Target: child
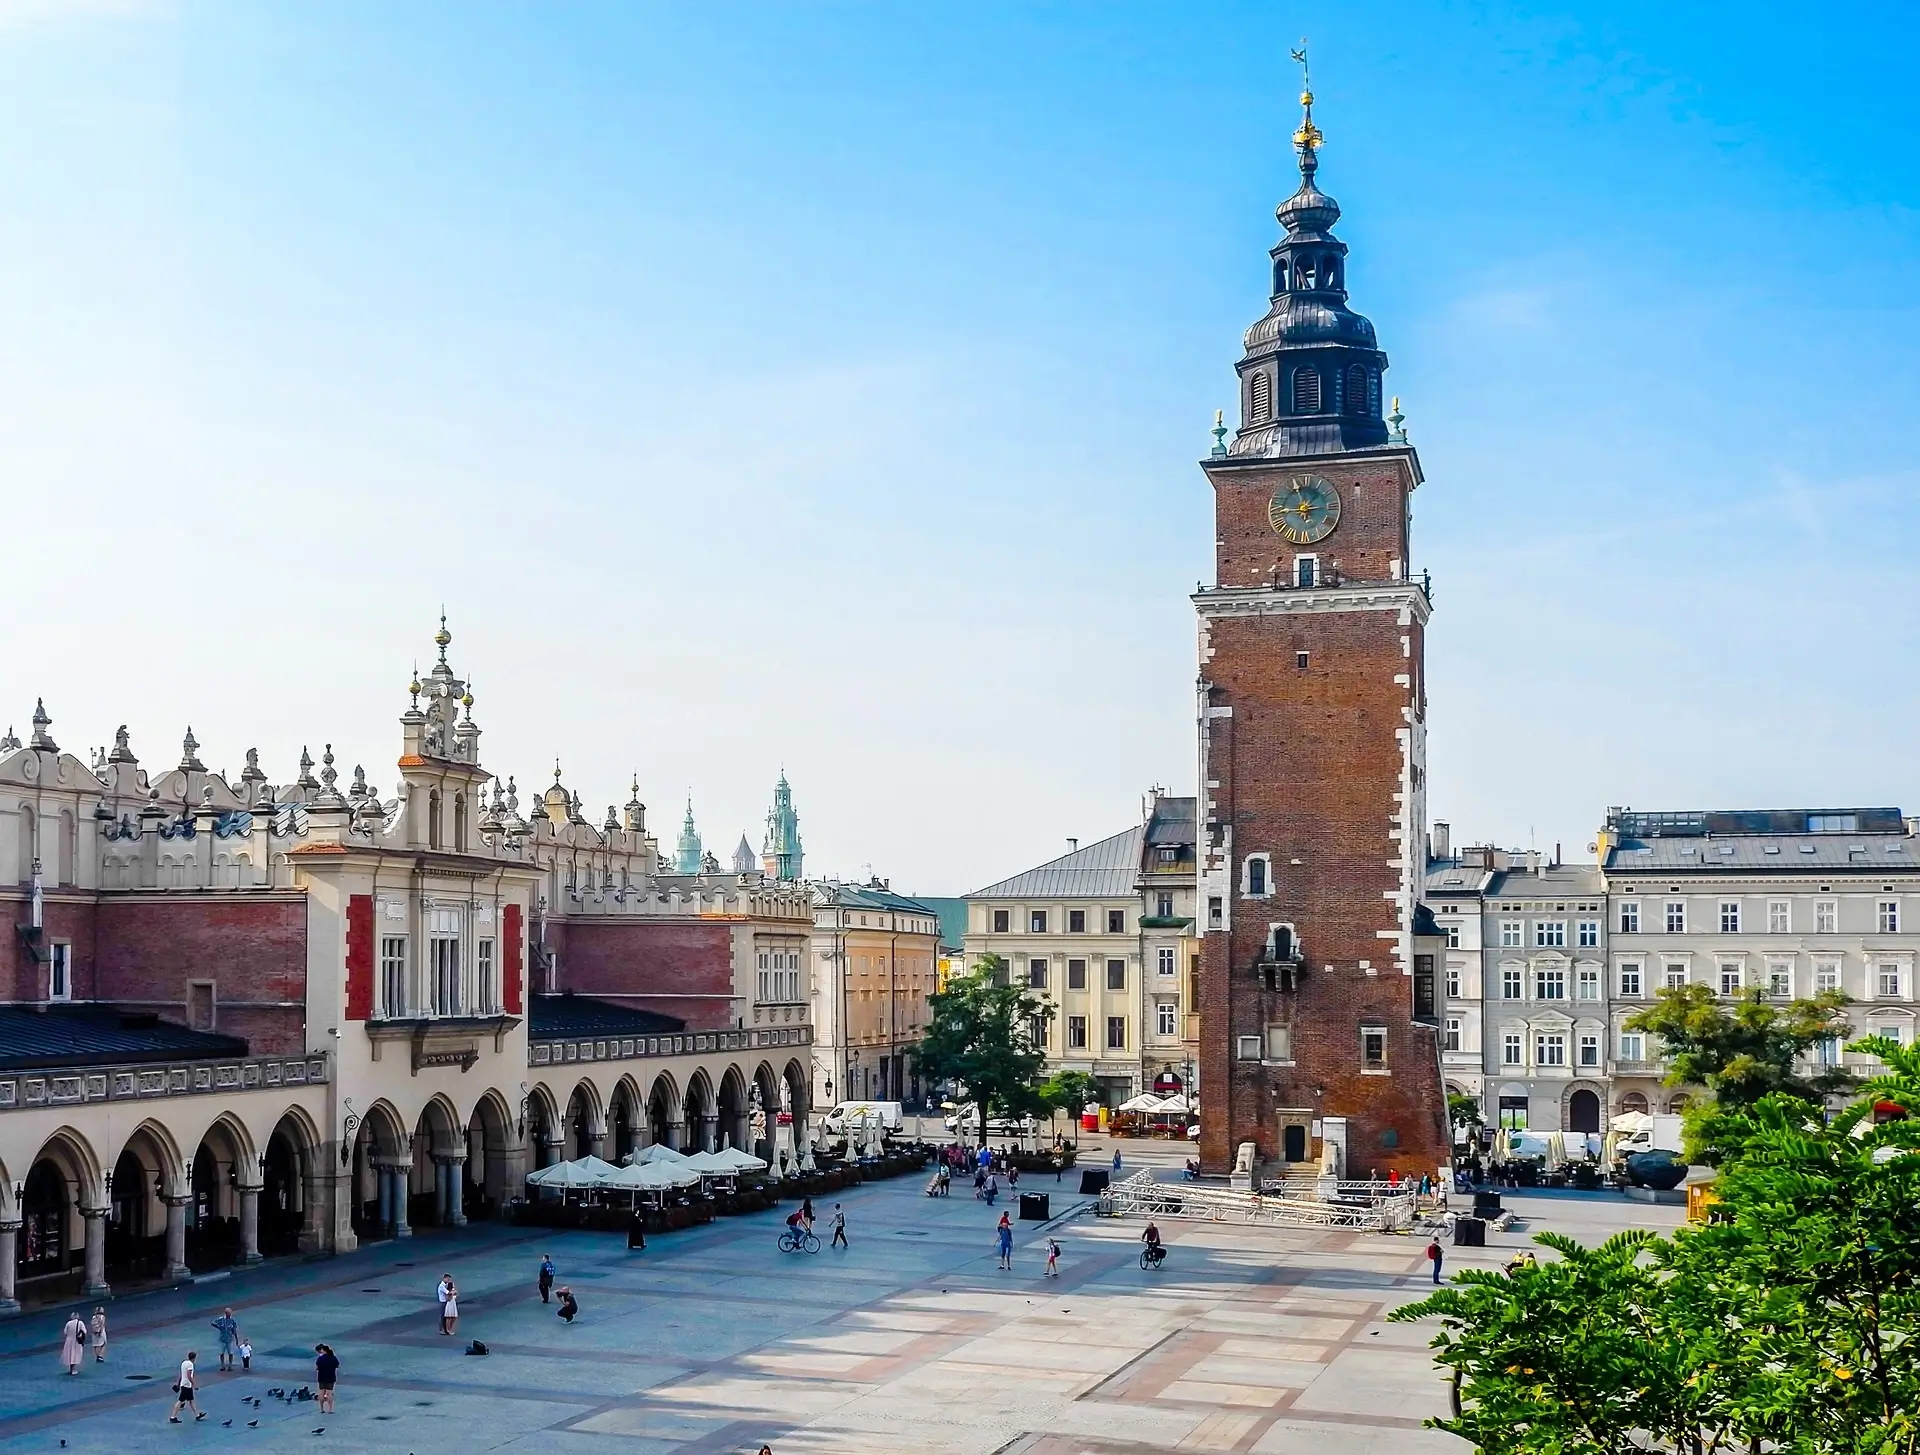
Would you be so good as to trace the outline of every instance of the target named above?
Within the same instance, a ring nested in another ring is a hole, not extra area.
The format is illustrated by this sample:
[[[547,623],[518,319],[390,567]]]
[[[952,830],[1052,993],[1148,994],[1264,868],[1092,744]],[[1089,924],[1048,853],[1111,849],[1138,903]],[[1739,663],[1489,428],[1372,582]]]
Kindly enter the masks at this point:
[[[1060,1253],[1060,1247],[1056,1239],[1049,1237],[1048,1242],[1047,1255],[1044,1272],[1044,1276],[1051,1277],[1059,1277],[1058,1264]]]
[[[250,1371],[250,1363],[253,1350],[250,1340],[243,1337],[238,1346],[238,1350],[241,1358],[243,1371]]]

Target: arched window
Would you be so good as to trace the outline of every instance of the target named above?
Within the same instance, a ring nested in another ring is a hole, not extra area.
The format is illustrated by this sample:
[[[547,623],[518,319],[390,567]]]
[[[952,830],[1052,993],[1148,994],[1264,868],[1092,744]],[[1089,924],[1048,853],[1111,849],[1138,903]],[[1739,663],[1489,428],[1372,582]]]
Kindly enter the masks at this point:
[[[1270,891],[1270,869],[1268,855],[1250,855],[1245,861],[1244,892],[1248,897],[1265,897]]]
[[[1369,414],[1369,371],[1364,364],[1353,364],[1346,371],[1346,391],[1345,400],[1347,412],[1357,414]]]
[[[1263,423],[1269,420],[1272,414],[1272,388],[1270,376],[1263,371],[1257,371],[1249,380],[1249,396],[1248,415],[1250,423]]]
[[[441,794],[436,788],[430,792],[428,800],[428,847],[437,851],[441,846]]]
[[[1648,1109],[1647,1097],[1639,1092],[1628,1092],[1620,1098],[1619,1109],[1620,1113],[1646,1113]]]
[[[1275,262],[1273,272],[1273,284],[1272,293],[1277,294],[1288,291],[1289,265],[1284,258]]]
[[[463,793],[456,792],[454,799],[454,850],[463,853],[467,851],[467,804]]]
[[[1295,370],[1293,375],[1292,414],[1307,414],[1318,413],[1321,408],[1321,379],[1317,371],[1311,368],[1302,367]]]

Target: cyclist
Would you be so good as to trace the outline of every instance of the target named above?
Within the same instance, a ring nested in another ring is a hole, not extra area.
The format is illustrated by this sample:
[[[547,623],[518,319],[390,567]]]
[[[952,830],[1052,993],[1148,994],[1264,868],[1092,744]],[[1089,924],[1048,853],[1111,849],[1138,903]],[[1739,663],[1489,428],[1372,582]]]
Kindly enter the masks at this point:
[[[808,1230],[805,1225],[805,1210],[797,1210],[786,1218],[786,1224],[790,1234],[797,1241],[805,1236]]]
[[[1151,1262],[1157,1263],[1165,1257],[1165,1248],[1157,1225],[1150,1220],[1144,1232],[1142,1240],[1146,1247],[1148,1257]]]

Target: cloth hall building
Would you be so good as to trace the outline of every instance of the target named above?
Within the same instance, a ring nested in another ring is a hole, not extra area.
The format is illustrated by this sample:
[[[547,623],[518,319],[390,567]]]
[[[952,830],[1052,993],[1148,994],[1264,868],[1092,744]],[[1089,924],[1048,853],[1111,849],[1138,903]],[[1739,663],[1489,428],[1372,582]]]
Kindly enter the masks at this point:
[[[281,1252],[334,1251],[496,1211],[535,1166],[592,1153],[614,1159],[642,1144],[773,1149],[769,1126],[789,1114],[803,1125],[811,1099],[810,892],[767,866],[663,860],[638,794],[594,823],[561,777],[528,802],[484,765],[471,692],[449,663],[444,623],[433,670],[412,682],[400,725],[398,790],[383,799],[357,767],[344,785],[330,751],[276,785],[251,751],[237,776],[207,770],[190,731],[173,767],[143,767],[125,727],[90,763],[60,748],[39,705],[28,741],[0,738],[0,910],[12,924],[0,945],[0,1309],[12,1309],[22,1287],[99,1297],[117,1281],[155,1281]]]

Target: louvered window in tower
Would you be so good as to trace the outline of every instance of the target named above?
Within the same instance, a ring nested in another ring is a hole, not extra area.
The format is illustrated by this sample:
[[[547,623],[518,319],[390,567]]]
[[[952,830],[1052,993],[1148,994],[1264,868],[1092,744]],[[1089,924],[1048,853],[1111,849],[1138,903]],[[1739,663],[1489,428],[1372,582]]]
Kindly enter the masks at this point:
[[[1349,367],[1346,374],[1345,404],[1348,413],[1364,415],[1370,413],[1369,398],[1369,372],[1364,365],[1356,364]]]
[[[1321,380],[1317,371],[1310,368],[1295,369],[1292,380],[1292,414],[1318,413],[1321,408]]]
[[[1250,377],[1248,415],[1250,423],[1263,423],[1269,420],[1272,414],[1272,388],[1270,376],[1262,370]]]

